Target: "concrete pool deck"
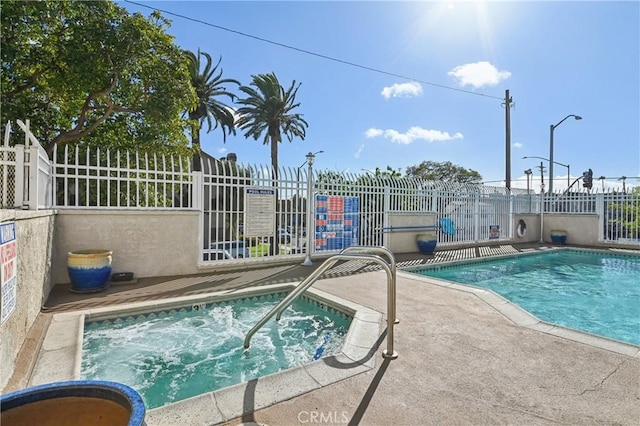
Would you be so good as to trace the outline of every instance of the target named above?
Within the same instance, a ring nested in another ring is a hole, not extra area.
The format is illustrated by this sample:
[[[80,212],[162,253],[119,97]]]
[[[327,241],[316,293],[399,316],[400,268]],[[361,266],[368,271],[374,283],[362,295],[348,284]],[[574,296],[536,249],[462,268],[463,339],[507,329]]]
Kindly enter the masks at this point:
[[[425,278],[399,272],[397,283],[397,315],[400,321],[395,328],[395,349],[400,356],[395,360],[384,360],[379,353],[385,348],[385,323],[381,325],[378,347],[372,352],[373,368],[324,387],[320,382],[315,390],[262,409],[254,410],[257,401],[264,399],[257,387],[248,387],[238,396],[246,414],[226,421],[230,425],[253,422],[274,425],[315,424],[417,425],[432,424],[640,424],[640,348],[631,345],[595,346],[588,341],[576,341],[576,336],[535,321],[506,302],[487,296],[486,292],[469,291],[455,286],[444,286]],[[206,278],[192,277],[170,279],[132,289],[113,289],[111,293],[79,296],[53,292],[45,312],[63,312],[95,306],[125,303],[140,299],[202,293],[209,289],[233,291],[249,285],[295,281],[295,275],[310,273],[310,269],[281,265],[262,271],[230,271]],[[382,271],[370,271],[364,266],[348,262],[339,266],[329,278],[318,281],[313,287],[386,314],[386,278]],[[439,259],[458,260],[474,254],[506,254],[523,250],[509,246],[498,246],[494,248],[464,249],[442,253]],[[215,420],[202,413],[186,413],[181,424],[206,424]],[[398,256],[398,263],[405,266],[433,262],[419,256]],[[170,420],[149,416],[147,424],[174,424]]]

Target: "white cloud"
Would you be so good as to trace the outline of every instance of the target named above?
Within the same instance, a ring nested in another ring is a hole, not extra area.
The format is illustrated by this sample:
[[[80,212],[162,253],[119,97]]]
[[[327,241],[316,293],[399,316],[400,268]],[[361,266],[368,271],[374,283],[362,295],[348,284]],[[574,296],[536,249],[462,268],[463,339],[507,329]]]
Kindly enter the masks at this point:
[[[522,148],[524,145],[523,144],[519,142],[515,142],[513,145],[514,148]]]
[[[384,133],[384,131],[380,129],[372,128],[370,129],[369,129],[365,132],[365,136],[368,138],[372,138],[380,136]]]
[[[223,147],[221,149],[220,147],[217,151],[219,152],[217,153],[224,154],[227,150],[227,149]]]
[[[366,145],[362,144],[354,155],[355,159],[360,158],[362,152],[365,146]]]
[[[485,60],[480,62],[472,63],[457,66],[447,74],[456,79],[461,86],[471,85],[475,88],[480,88],[486,86],[495,86],[502,81],[508,79],[512,74],[508,71],[500,71],[493,65]]]
[[[386,100],[392,97],[407,97],[420,96],[423,94],[423,90],[422,85],[416,82],[407,82],[409,83],[394,84],[388,87],[384,87],[381,94]]]
[[[385,130],[373,128],[366,131],[365,134],[368,138],[383,136],[384,138],[389,139],[394,143],[405,144],[410,144],[417,140],[424,140],[428,142],[446,141],[456,139],[464,139],[463,133],[457,132],[451,136],[448,132],[439,131],[441,130],[426,129],[416,126],[412,126],[405,134],[393,129],[387,129]]]

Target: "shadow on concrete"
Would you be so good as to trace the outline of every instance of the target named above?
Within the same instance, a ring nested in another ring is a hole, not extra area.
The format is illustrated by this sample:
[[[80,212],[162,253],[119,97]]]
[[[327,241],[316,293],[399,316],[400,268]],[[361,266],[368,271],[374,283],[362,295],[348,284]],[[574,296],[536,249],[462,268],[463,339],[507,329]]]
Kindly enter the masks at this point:
[[[390,359],[384,359],[366,391],[361,401],[348,424],[349,426],[358,425],[360,424],[365,413],[370,403],[372,398],[377,390],[381,380],[388,368],[391,361]]]
[[[252,379],[246,384],[243,400],[243,414],[241,417],[241,423],[257,423],[254,413],[255,407],[255,396],[257,381],[259,379]]]

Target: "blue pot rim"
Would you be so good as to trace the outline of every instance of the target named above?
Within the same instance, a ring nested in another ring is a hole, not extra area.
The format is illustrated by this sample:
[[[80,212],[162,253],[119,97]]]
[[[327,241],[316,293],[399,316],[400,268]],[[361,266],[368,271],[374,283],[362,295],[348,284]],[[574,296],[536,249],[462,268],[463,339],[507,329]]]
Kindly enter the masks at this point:
[[[145,410],[144,401],[137,391],[125,384],[110,381],[92,380],[76,380],[50,383],[32,387],[6,394],[0,396],[0,411],[5,411],[35,402],[64,397],[90,397],[110,400],[126,408],[131,408],[128,426],[136,426],[144,424]]]

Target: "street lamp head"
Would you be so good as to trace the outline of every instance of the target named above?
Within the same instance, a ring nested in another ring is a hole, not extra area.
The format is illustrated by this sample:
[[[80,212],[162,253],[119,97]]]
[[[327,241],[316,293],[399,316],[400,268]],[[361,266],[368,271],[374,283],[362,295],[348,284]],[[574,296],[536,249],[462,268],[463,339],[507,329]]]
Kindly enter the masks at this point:
[[[306,161],[309,166],[312,166],[315,158],[316,153],[317,154],[319,154],[324,152],[325,151],[321,150],[314,153],[310,152],[309,152],[306,156],[307,161]]]
[[[574,115],[575,120],[581,120],[582,118],[582,117],[578,115]]]
[[[311,152],[309,152],[306,156],[306,161],[309,166],[313,165],[314,160],[315,156],[315,154]]]

